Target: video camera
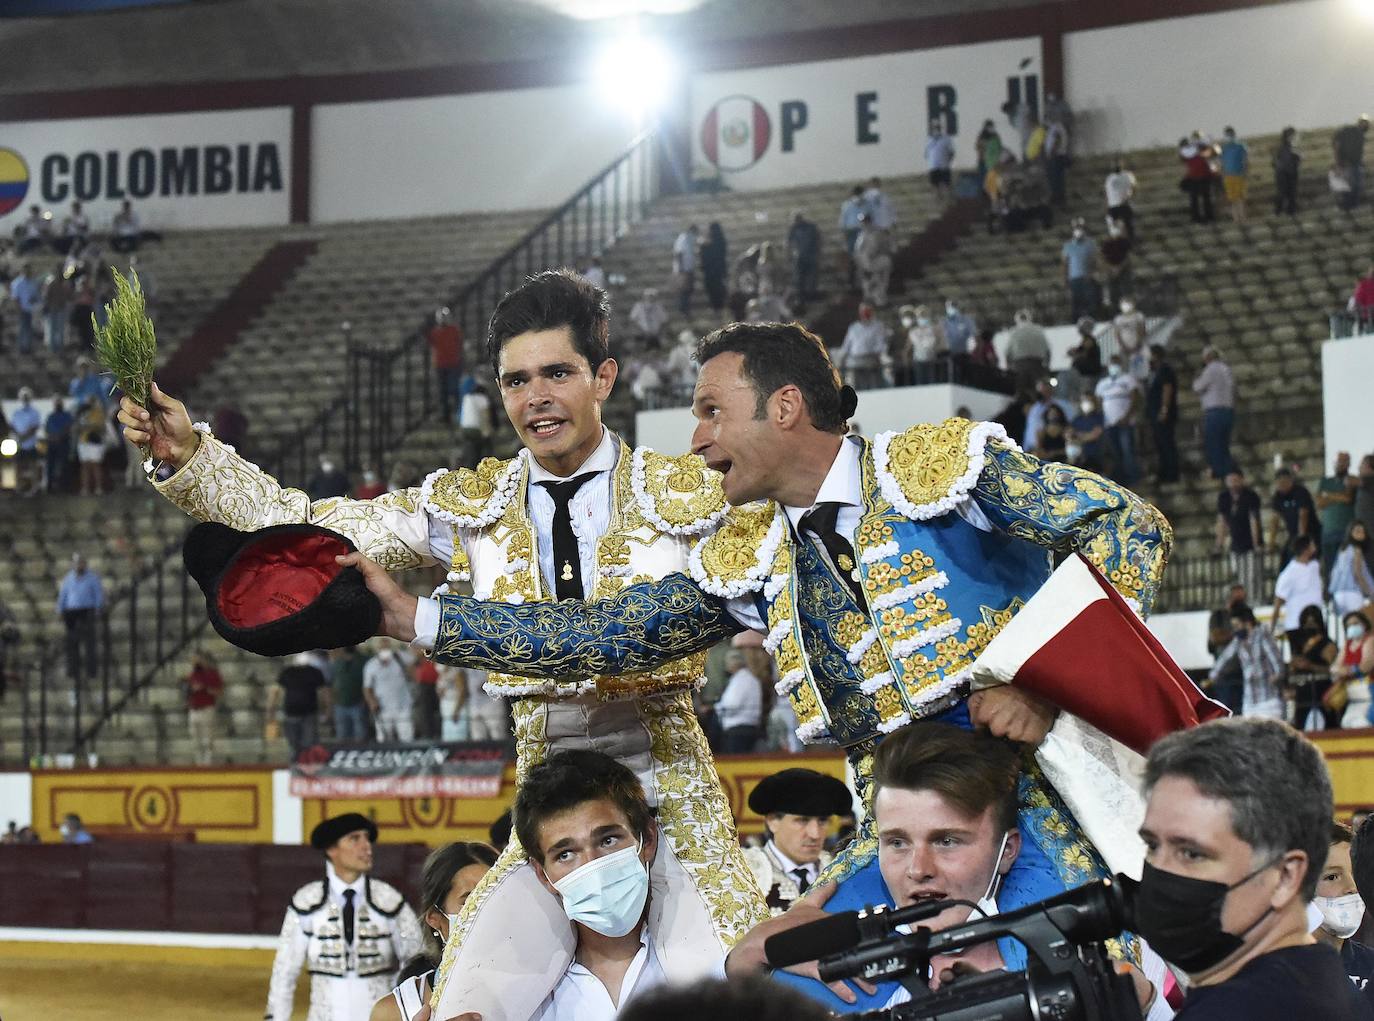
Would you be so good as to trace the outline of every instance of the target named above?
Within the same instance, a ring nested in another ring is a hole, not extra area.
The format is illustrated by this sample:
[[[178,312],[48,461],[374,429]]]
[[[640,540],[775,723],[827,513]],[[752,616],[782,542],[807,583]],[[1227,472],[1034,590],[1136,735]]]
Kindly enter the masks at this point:
[[[977,919],[937,933],[917,924],[965,901],[940,901],[903,908],[842,912],[771,936],[764,945],[769,964],[776,968],[818,959],[820,978],[827,982],[858,977],[876,983],[898,979],[912,993],[910,1002],[850,1016],[868,1021],[971,1021],[988,1018],[1010,1021],[1142,1021],[1132,979],[1116,972],[1102,942],[1130,927],[1131,909],[1125,882],[1119,877],[1086,885],[1009,913]],[[1025,972],[991,972],[965,978],[932,993],[928,987],[931,958],[1008,936],[1026,946],[1029,961]]]

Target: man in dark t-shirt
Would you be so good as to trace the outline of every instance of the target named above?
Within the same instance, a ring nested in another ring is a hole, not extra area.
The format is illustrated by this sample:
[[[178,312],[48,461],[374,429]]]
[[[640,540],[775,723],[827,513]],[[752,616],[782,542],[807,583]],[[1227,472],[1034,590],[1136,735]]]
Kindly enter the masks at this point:
[[[328,683],[322,671],[313,662],[309,653],[296,655],[281,672],[269,695],[268,712],[269,717],[280,707],[282,714],[282,731],[289,745],[291,761],[297,761],[301,750],[318,744],[318,717],[321,699],[327,704],[329,699]]]
[[[1216,541],[1218,553],[1229,549],[1234,573],[1249,593],[1257,594],[1265,590],[1262,581],[1258,551],[1263,543],[1260,498],[1254,490],[1246,485],[1244,475],[1238,467],[1227,474],[1225,487],[1219,495],[1217,505],[1218,515]]]
[[[1270,505],[1274,515],[1272,535],[1275,541],[1285,538],[1280,569],[1290,560],[1293,541],[1300,535],[1310,536],[1320,545],[1320,525],[1314,502],[1309,490],[1297,480],[1290,469],[1282,468],[1275,474],[1275,486]],[[1282,534],[1278,530],[1280,523],[1283,528]]]
[[[1179,478],[1179,466],[1175,435],[1177,415],[1177,376],[1167,357],[1165,347],[1155,344],[1150,347],[1148,377],[1145,396],[1146,418],[1153,438],[1157,459],[1157,480],[1161,483],[1177,482]]]
[[[1318,749],[1300,733],[1275,720],[1232,717],[1168,735],[1152,746],[1145,769],[1146,813],[1140,832],[1148,853],[1135,899],[1136,930],[1163,958],[1187,973],[1189,990],[1178,1021],[1374,1021],[1374,1011],[1352,984],[1335,949],[1312,938],[1307,915],[1327,856],[1334,805],[1329,773]]]

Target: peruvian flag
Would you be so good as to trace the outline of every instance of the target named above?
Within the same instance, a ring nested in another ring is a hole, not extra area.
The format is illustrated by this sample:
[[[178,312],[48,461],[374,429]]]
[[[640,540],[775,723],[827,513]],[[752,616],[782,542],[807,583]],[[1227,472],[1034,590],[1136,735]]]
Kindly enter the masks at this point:
[[[703,152],[709,162],[723,171],[743,170],[753,165],[766,151],[771,135],[771,124],[766,108],[748,96],[734,95],[722,99],[712,106],[702,122],[700,140]]]
[[[1226,707],[1204,695],[1166,651],[1122,597],[1081,553],[1069,556],[972,664],[974,689],[1005,683],[1035,693],[1141,755],[1158,739],[1174,731],[1228,715]]]

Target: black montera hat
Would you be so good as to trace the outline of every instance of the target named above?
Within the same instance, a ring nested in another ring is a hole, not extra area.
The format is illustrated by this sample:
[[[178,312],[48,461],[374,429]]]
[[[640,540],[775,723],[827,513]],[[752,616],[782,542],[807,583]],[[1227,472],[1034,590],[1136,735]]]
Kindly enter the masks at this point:
[[[321,821],[312,831],[310,841],[312,847],[319,850],[326,850],[347,834],[360,830],[366,830],[371,841],[375,843],[378,835],[378,828],[372,820],[359,813],[347,813]]]
[[[778,813],[818,817],[849,814],[852,810],[852,795],[845,784],[832,776],[807,768],[790,768],[764,778],[751,792],[748,799],[748,807],[759,815]]]
[[[350,539],[323,527],[306,524],[284,524],[246,533],[212,521],[193,526],[184,543],[183,558],[187,570],[205,593],[208,615],[214,629],[231,644],[259,655],[276,656],[358,644],[377,634],[382,607],[356,568],[339,566],[334,558],[357,550]]]

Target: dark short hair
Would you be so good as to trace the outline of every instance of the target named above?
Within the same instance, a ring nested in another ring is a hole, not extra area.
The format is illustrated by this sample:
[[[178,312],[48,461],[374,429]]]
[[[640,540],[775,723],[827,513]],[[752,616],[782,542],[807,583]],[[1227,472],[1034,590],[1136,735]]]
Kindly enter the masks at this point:
[[[748,1018],[752,1021],[827,1021],[831,1016],[824,1006],[810,997],[764,977],[751,976],[727,981],[705,980],[692,985],[661,987],[631,1001],[618,1016],[619,1021],[698,1021],[702,1018],[738,1019]]]
[[[499,373],[500,352],[505,342],[523,333],[568,327],[574,349],[585,358],[594,373],[609,356],[610,303],[607,293],[571,269],[546,270],[527,278],[524,283],[504,295],[498,303],[489,322],[486,340],[486,351],[494,373]]]
[[[883,787],[936,793],[972,817],[980,815],[990,807],[995,807],[995,820],[1003,831],[1015,828],[1018,816],[1018,786],[1021,752],[1019,745],[981,731],[970,731],[952,724],[921,721],[902,726],[882,741],[874,755],[872,793],[874,799]]]
[[[430,927],[423,917],[432,907],[443,911],[443,905],[456,874],[469,865],[482,865],[490,869],[495,863],[498,854],[493,848],[479,842],[467,842],[457,841],[436,849],[427,857],[422,868],[421,887],[421,903],[418,911],[424,955],[437,964],[442,952],[442,946],[433,935]]]
[[[1351,850],[1353,879],[1362,899],[1368,904],[1374,903],[1374,815],[1370,815],[1363,820],[1353,833]]]
[[[1248,624],[1256,624],[1256,618],[1253,610],[1248,604],[1240,603],[1231,608],[1229,612],[1230,619],[1238,619]]]
[[[1191,781],[1204,796],[1229,804],[1232,830],[1238,838],[1251,846],[1257,859],[1268,861],[1294,849],[1305,852],[1309,861],[1302,887],[1303,900],[1312,899],[1329,846],[1333,811],[1333,794],[1329,774],[1318,748],[1298,731],[1279,721],[1253,718],[1231,718],[1210,722],[1165,736],[1150,749],[1145,772],[1146,796],[1164,776],[1177,776]]]
[[[593,800],[608,800],[623,811],[636,836],[643,840],[649,829],[651,812],[641,783],[630,769],[609,755],[587,749],[573,749],[558,753],[531,769],[518,790],[512,810],[515,835],[530,858],[542,860],[543,852],[538,843],[539,827],[549,818]]]
[[[1337,821],[1333,821],[1331,825],[1330,838],[1330,845],[1334,845],[1342,843],[1353,843],[1353,833],[1351,827],[1344,823]]]
[[[840,392],[841,382],[822,339],[798,323],[744,323],[736,322],[723,327],[705,336],[696,347],[696,360],[700,367],[719,355],[733,353],[742,354],[744,373],[756,394],[756,418],[765,418],[768,399],[781,387],[794,384],[801,392],[814,427],[823,432],[844,433],[847,418],[841,408]]]
[[[1275,471],[1275,479],[1289,478],[1290,479],[1294,477],[1293,471],[1290,468],[1284,467]]]

